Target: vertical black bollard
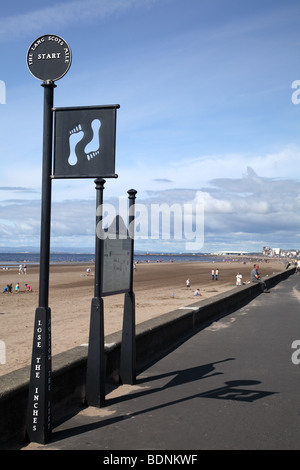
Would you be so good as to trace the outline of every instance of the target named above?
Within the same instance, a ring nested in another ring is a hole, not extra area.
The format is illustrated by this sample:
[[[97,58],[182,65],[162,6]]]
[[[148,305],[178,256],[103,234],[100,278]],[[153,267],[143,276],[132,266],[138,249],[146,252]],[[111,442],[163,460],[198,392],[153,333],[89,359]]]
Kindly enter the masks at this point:
[[[31,370],[29,390],[27,422],[27,435],[31,441],[43,444],[47,443],[51,436],[52,431],[51,400],[52,379],[51,352],[51,311],[48,305],[49,287],[50,230],[51,224],[51,181],[52,159],[52,143],[53,121],[52,113],[53,103],[53,92],[56,85],[51,81],[47,81],[42,84],[44,90],[43,158],[42,181],[41,235],[40,236],[40,269],[39,292],[39,305],[36,310],[35,318]]]
[[[102,224],[103,212],[103,192],[105,180],[101,178],[95,180],[97,194],[96,197],[96,231],[95,254],[95,273],[94,296],[92,300],[91,307],[90,327],[86,379],[86,401],[89,406],[101,407],[105,405],[105,384],[106,374],[105,359],[104,336],[104,312],[102,294],[103,253]]]
[[[133,289],[133,274],[134,252],[134,233],[135,211],[135,200],[137,191],[133,189],[128,191],[129,197],[129,235],[131,239],[131,255],[130,278],[130,287],[129,292],[125,294],[124,307],[121,351],[120,366],[120,379],[123,384],[134,384],[136,380],[136,350],[135,327],[135,295]]]

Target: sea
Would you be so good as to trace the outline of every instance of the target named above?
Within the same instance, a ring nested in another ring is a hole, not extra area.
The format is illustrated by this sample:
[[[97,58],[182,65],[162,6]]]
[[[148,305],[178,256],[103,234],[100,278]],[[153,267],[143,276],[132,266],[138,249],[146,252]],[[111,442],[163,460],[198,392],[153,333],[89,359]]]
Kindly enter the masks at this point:
[[[185,254],[160,254],[136,253],[134,256],[134,263],[168,263],[173,262],[177,263],[184,262],[225,262],[227,257],[208,254],[197,254],[193,255]],[[17,266],[21,264],[26,264],[27,266],[34,265],[38,265],[40,261],[40,254],[31,252],[19,252],[17,253],[0,253],[0,268],[8,266]],[[71,263],[75,264],[80,263],[94,263],[95,259],[94,253],[54,253],[50,253],[50,264],[66,264]]]

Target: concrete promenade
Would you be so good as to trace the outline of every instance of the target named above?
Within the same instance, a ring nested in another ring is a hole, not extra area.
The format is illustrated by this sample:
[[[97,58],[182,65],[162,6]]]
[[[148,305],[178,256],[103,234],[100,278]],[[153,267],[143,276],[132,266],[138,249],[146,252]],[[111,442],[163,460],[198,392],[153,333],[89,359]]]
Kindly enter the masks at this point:
[[[132,451],[128,455],[133,455],[136,450],[156,451],[171,450],[178,453],[212,449],[300,449],[300,365],[293,363],[292,356],[300,358],[300,347],[292,349],[293,342],[300,339],[300,275],[294,274],[272,288],[270,293],[260,295],[242,308],[207,326],[164,357],[138,375],[136,385],[118,387],[107,395],[107,407],[99,409],[90,407],[73,410],[73,416],[61,423],[54,423],[51,442],[46,445],[32,443],[22,449],[57,450],[103,450],[109,455],[115,450]]]

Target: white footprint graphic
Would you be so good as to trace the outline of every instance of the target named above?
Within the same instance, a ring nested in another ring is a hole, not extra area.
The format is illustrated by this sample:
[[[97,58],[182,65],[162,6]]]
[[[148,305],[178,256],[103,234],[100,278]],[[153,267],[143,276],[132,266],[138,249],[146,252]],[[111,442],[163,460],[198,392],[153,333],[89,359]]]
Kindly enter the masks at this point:
[[[77,162],[77,157],[75,152],[75,148],[78,142],[83,138],[84,134],[82,130],[81,126],[80,124],[70,131],[69,141],[70,149],[70,154],[68,158],[68,163],[72,166],[74,166]]]
[[[87,159],[89,160],[93,158],[97,155],[99,154],[100,144],[99,134],[99,130],[101,125],[101,123],[99,119],[94,119],[91,124],[91,125],[93,132],[93,137],[91,141],[86,145],[84,151],[86,154]]]

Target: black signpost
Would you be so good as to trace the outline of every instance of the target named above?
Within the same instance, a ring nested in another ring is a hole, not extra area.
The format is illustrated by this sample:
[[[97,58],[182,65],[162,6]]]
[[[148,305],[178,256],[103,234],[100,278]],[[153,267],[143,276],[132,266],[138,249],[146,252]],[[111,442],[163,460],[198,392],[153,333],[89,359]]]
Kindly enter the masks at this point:
[[[116,294],[125,293],[123,329],[120,366],[120,376],[122,383],[131,384],[135,383],[135,301],[133,289],[134,226],[134,202],[137,191],[129,189],[129,232],[120,216],[117,216],[108,229],[104,230],[102,226],[103,208],[103,191],[105,180],[95,179],[97,195],[96,239],[95,262],[95,285],[91,308],[90,328],[86,380],[86,401],[89,406],[101,407],[105,406],[105,385],[106,379],[104,328],[104,316],[103,297]]]
[[[41,228],[40,249],[40,272],[39,295],[39,306],[36,308],[32,356],[28,408],[27,432],[30,440],[39,443],[46,443],[49,439],[51,435],[51,394],[52,384],[51,349],[51,310],[48,305],[49,277],[50,224],[51,204],[51,181],[50,177],[51,163],[52,138],[51,111],[53,100],[53,84],[44,84],[44,142],[43,149],[42,194]]]
[[[31,44],[27,54],[27,65],[32,75],[43,82],[44,97],[43,151],[40,256],[39,302],[35,312],[35,317],[26,429],[29,441],[45,444],[50,440],[52,432],[52,363],[51,340],[51,310],[48,304],[49,298],[50,234],[51,218],[51,183],[53,178],[95,178],[96,190],[96,234],[98,226],[102,234],[102,207],[103,203],[104,177],[115,179],[116,111],[120,105],[93,106],[66,108],[53,108],[54,83],[66,74],[71,64],[71,50],[67,43],[57,35],[46,35],[40,37]],[[120,375],[123,383],[135,383],[135,304],[133,288],[134,208],[135,190],[129,190],[129,232],[121,242],[118,238],[116,244],[96,236],[95,255],[95,276],[94,297],[91,304],[91,315],[86,384],[86,397],[89,405],[101,407],[105,405],[105,376],[104,323],[103,296],[123,292],[125,296]],[[54,129],[54,166],[52,160],[53,127]],[[104,284],[103,279],[106,274],[107,280],[111,274],[112,282]]]
[[[52,115],[53,101],[54,81],[62,78],[69,69],[71,64],[71,51],[68,45],[62,38],[52,35],[46,35],[39,38],[31,44],[27,54],[27,64],[30,71],[36,78],[43,81],[44,93],[43,153],[42,186],[41,226],[40,247],[40,270],[39,293],[39,305],[36,310],[35,318],[31,369],[28,404],[27,427],[27,433],[30,440],[39,443],[45,443],[50,440],[52,429],[52,409],[51,402],[52,378],[51,329],[51,310],[48,304],[49,282],[50,234],[51,204],[51,180],[52,158],[52,136],[53,120]]]

